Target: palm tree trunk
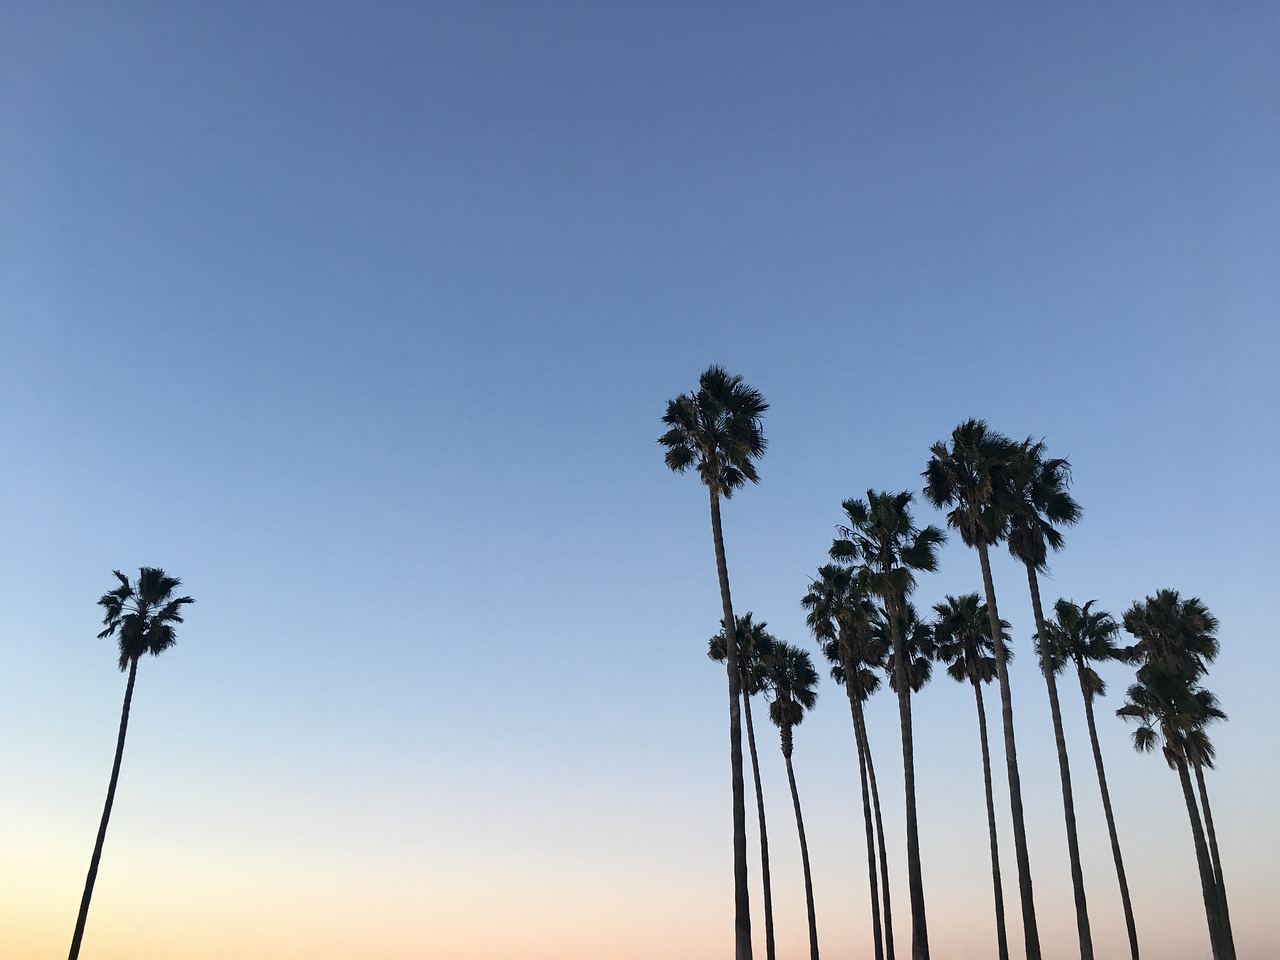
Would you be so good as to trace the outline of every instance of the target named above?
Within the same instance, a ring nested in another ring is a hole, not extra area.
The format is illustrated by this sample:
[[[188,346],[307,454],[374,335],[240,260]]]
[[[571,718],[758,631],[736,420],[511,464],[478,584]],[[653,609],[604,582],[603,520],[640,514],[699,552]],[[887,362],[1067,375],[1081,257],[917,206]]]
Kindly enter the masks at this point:
[[[785,725],[781,732],[783,752],[793,803],[797,826],[801,853],[806,896],[806,902],[809,932],[810,960],[819,960],[819,952],[816,928],[816,922],[812,883],[806,836],[792,762],[792,731],[790,725]]]
[[[138,658],[131,659],[113,765],[103,812],[92,855],[69,953],[69,960],[77,960],[96,878],[118,781],[126,735],[132,696],[135,684]]]
[[[761,853],[761,869],[763,881],[764,914],[767,960],[775,960],[774,928],[771,893],[771,877],[765,811],[760,772],[750,704],[750,695],[743,686],[744,708],[749,750],[754,779],[758,816]]]
[[[1228,949],[1223,937],[1217,884],[1212,865],[1186,762],[1182,757],[1175,757],[1175,766],[1180,779],[1189,816],[1202,888],[1202,896],[1205,906],[1213,960],[1234,960],[1234,955]]]
[[[745,791],[741,740],[740,675],[734,634],[736,622],[733,615],[723,540],[718,491],[709,485],[711,517],[716,564],[722,601],[729,694],[731,770],[735,906],[735,960],[752,960],[752,948],[748,883],[745,814]]]
[[[879,856],[881,881],[880,885],[883,902],[883,917],[886,960],[895,960],[894,940],[887,860],[887,846],[885,838],[876,774],[866,726],[865,714],[859,701],[857,717],[859,727],[858,731],[866,759],[868,777],[871,793]]]
[[[994,643],[1000,694],[1004,743],[1010,798],[1026,956],[1027,960],[1041,960],[1041,952],[1034,904],[1019,773],[1017,762],[1012,701],[1004,644]],[[994,639],[1002,636],[989,560],[987,543],[977,542],[992,635]]]
[[[912,922],[912,960],[928,960],[929,952],[917,820],[910,690],[906,675],[906,651],[898,620],[897,600],[887,611],[895,657],[895,683],[898,700],[903,759],[906,811],[908,874]]]
[[[1063,801],[1071,877],[1073,886],[1075,911],[1081,960],[1093,960],[1094,955],[1080,855],[1077,826],[1067,750],[1055,674],[1047,658],[1041,657],[1041,667],[1046,683],[1051,710]],[[1037,634],[1043,641],[1047,636],[1036,570],[1032,563],[1026,564]]]
[[[867,850],[868,872],[873,933],[874,960],[884,960],[879,894],[876,869],[876,852],[866,758],[859,727],[857,698],[852,688],[854,681],[851,663],[847,659],[843,664],[845,672],[845,685],[850,705],[859,765],[859,775]]]
[[[1077,664],[1082,694],[1084,698],[1087,722],[1104,811],[1116,870],[1131,953],[1131,960],[1140,960],[1138,941],[1132,906],[1106,778],[1104,766],[1096,729],[1093,707],[1093,696],[1086,685],[1083,673]]]
[[[1009,960],[1003,893],[999,857],[989,748],[984,703],[980,683],[974,681],[972,685],[974,690],[977,709],[983,767],[984,784],[990,843],[998,953],[998,960]]]
[[[1209,849],[1219,897],[1219,905],[1222,934],[1225,946],[1233,958],[1235,954],[1234,941],[1215,829],[1201,764],[1197,762],[1193,764],[1207,836]]]

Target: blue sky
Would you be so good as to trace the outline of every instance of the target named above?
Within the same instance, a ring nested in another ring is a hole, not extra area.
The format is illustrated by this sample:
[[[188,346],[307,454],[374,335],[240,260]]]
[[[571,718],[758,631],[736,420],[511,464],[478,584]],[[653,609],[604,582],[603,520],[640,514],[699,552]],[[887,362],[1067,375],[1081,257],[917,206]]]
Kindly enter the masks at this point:
[[[1280,20],[1265,5],[1089,5],[1058,11],[1012,5],[217,4],[4,4],[0,104],[0,503],[0,641],[8,667],[0,696],[0,829],[15,857],[13,949],[36,958],[63,950],[106,780],[123,684],[93,605],[114,568],[163,565],[198,597],[176,649],[142,668],[122,787],[90,927],[104,956],[167,956],[213,901],[234,921],[210,937],[210,956],[357,957],[376,934],[385,956],[507,957],[514,929],[524,956],[595,957],[610,930],[640,956],[722,957],[728,936],[729,863],[722,676],[702,655],[719,613],[704,495],[692,479],[671,477],[655,444],[662,408],[712,362],[741,374],[771,401],[761,485],[733,498],[725,515],[734,599],[794,642],[807,642],[798,600],[828,547],[842,500],[871,488],[917,488],[929,445],[970,415],[1071,458],[1084,515],[1044,590],[1119,611],[1162,586],[1201,596],[1222,621],[1223,654],[1209,681],[1233,719],[1219,731],[1218,813],[1242,957],[1280,950],[1280,930],[1268,912],[1280,875],[1253,852],[1277,846],[1277,713],[1265,671],[1271,624],[1280,354]],[[935,939],[958,957],[989,955],[990,931],[960,918],[985,910],[981,789],[967,693],[940,677],[916,706],[925,873]],[[1131,756],[1121,724],[1104,724],[1141,927],[1162,956],[1199,956],[1198,890],[1176,779],[1156,759]],[[848,721],[832,684],[797,739],[825,944],[866,944]],[[1029,661],[1030,612],[1019,570],[1002,558],[995,576],[1021,651],[1014,680],[1043,925],[1068,932],[1065,864],[1044,695]],[[1085,869],[1100,942],[1122,937],[1078,703],[1067,730],[1087,835]],[[953,543],[917,602],[977,588],[977,559]],[[797,870],[780,771],[769,787],[781,890]],[[779,908],[784,960],[802,947],[803,902],[796,886]],[[140,883],[175,918],[137,941]],[[889,782],[897,737],[887,699],[872,729]],[[364,898],[364,922],[333,919],[336,904]]]

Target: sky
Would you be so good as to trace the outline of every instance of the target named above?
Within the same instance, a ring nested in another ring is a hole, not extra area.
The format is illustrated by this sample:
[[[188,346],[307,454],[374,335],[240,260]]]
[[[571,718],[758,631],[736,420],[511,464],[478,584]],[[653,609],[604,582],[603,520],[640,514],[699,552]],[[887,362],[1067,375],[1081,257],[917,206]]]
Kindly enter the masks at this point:
[[[1280,751],[1271,670],[1280,436],[1280,18],[1269,4],[1026,4],[0,3],[0,955],[26,960],[60,957],[68,945],[108,777],[124,686],[95,604],[118,570],[161,565],[196,599],[171,651],[140,664],[121,779],[86,933],[84,960],[727,958],[731,950],[732,874],[725,675],[704,653],[721,617],[705,490],[662,465],[660,415],[713,362],[741,375],[770,401],[760,481],[724,505],[734,607],[813,650],[799,603],[852,495],[920,487],[929,446],[970,416],[1069,458],[1082,515],[1042,590],[1116,612],[1165,586],[1200,597],[1220,620],[1221,654],[1206,681],[1226,710],[1210,785],[1240,958],[1280,955]],[[980,766],[971,693],[940,673],[913,706],[925,895],[935,956],[989,958],[994,940]],[[1140,936],[1147,955],[1190,960],[1209,951],[1190,835],[1177,778],[1113,716],[1127,677],[1110,666],[1098,718]],[[870,925],[851,727],[839,687],[824,679],[817,708],[796,733],[796,769],[813,864],[820,941],[828,956],[870,956]],[[994,581],[1018,651],[1011,671],[1033,876],[1046,959],[1075,953],[1061,803],[1044,683],[1033,669],[1025,573],[1000,553]],[[1062,695],[1097,954],[1123,955],[1123,924],[1079,698]],[[807,945],[798,848],[777,741],[760,721],[780,960],[801,959]],[[909,939],[896,705],[883,693],[868,708],[887,817],[898,941]],[[914,598],[921,607],[981,586],[977,558],[954,538]],[[1019,950],[1007,797],[996,777],[1011,938]]]

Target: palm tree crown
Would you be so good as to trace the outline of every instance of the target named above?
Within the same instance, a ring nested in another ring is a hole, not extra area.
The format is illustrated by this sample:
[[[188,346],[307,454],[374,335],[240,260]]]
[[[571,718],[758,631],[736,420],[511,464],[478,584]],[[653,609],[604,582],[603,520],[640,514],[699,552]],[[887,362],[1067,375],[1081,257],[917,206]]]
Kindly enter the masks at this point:
[[[753,461],[763,455],[767,445],[760,419],[769,407],[760,392],[746,385],[740,376],[728,374],[723,368],[713,365],[700,376],[698,392],[670,400],[662,420],[670,429],[657,440],[665,449],[665,463],[677,474],[695,466],[703,482],[726,499],[746,481],[758,482],[759,478]]]
[[[101,639],[114,635],[118,637],[119,653],[118,667],[122,671],[145,653],[156,655],[173,646],[176,640],[173,624],[183,622],[182,607],[196,601],[188,596],[173,599],[172,594],[182,582],[179,578],[169,576],[160,568],[141,567],[136,584],[118,570],[112,572],[120,582],[120,586],[102,595],[97,603],[105,609],[103,620],[105,629],[97,635]]]
[[[1048,549],[1060,550],[1065,542],[1057,525],[1074,525],[1081,517],[1081,508],[1068,492],[1071,474],[1069,461],[1064,458],[1047,458],[1044,441],[1034,442],[1029,438],[1017,446],[1011,461],[1010,479],[1012,496],[1009,509],[1008,548],[1014,557],[1042,572],[1047,568]]]
[[[1131,654],[1141,662],[1139,678],[1155,669],[1193,679],[1203,674],[1218,652],[1217,630],[1218,622],[1199,598],[1193,597],[1183,600],[1177,590],[1163,589],[1135,604],[1123,615],[1124,628],[1137,639]]]
[[[938,658],[947,664],[947,674],[958,682],[988,683],[995,679],[997,669],[986,604],[981,602],[978,593],[968,593],[959,597],[949,596],[933,606],[936,617],[934,635]],[[1009,645],[1008,621],[1001,620],[1002,643],[1006,659],[1012,659],[1013,653]]]
[[[866,501],[854,497],[841,504],[850,523],[838,527],[839,537],[831,545],[830,556],[841,563],[860,563],[864,570],[868,589],[894,608],[915,589],[915,571],[936,571],[938,547],[945,542],[945,533],[931,525],[922,530],[915,527],[909,508],[914,496],[908,490],[895,493],[868,489]]]
[[[971,419],[954,428],[951,448],[941,441],[930,447],[931,457],[924,472],[926,499],[937,509],[951,508],[947,515],[948,525],[957,530],[966,546],[992,545],[1005,537],[1010,522],[1007,492],[1012,483],[1011,468],[1017,445],[1004,435],[991,431],[984,420]]]

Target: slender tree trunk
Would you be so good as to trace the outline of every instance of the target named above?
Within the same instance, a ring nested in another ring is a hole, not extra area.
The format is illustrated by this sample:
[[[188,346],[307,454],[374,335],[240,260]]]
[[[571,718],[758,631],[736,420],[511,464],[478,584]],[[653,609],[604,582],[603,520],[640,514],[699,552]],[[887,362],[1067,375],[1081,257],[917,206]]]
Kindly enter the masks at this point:
[[[753,772],[758,815],[761,855],[761,869],[763,881],[764,914],[767,960],[775,960],[774,924],[773,919],[771,891],[771,876],[764,801],[749,695],[744,684],[743,688],[745,717],[751,763]]]
[[[863,706],[859,702],[857,717],[860,735],[866,760],[868,777],[871,793],[879,854],[881,881],[880,887],[883,899],[883,916],[886,960],[895,960],[894,940],[887,860],[887,846],[885,838],[880,802],[872,752],[869,743]]]
[[[1003,731],[1009,789],[1025,947],[1027,960],[1041,960],[1041,951],[1032,888],[1032,883],[1026,837],[1020,779],[1017,762],[1012,701],[1004,645],[998,642],[994,644],[1000,693]],[[987,545],[979,540],[977,545],[990,621],[991,635],[994,639],[1002,636],[989,560]]]
[[[781,733],[782,747],[797,825],[804,877],[809,934],[810,960],[819,960],[819,953],[812,882],[807,843],[792,761],[792,729],[789,724],[782,727]]]
[[[1009,960],[1003,893],[999,857],[992,779],[984,702],[980,683],[973,682],[979,726],[991,858],[998,952],[998,960]]]
[[[912,960],[929,960],[929,951],[918,832],[914,768],[910,688],[906,675],[906,651],[898,619],[898,602],[886,606],[895,655],[895,684],[898,700],[903,758],[906,811],[908,874],[912,922]]]
[[[1175,757],[1175,764],[1180,780],[1189,817],[1202,888],[1202,896],[1205,906],[1213,960],[1234,960],[1234,955],[1229,950],[1223,938],[1217,884],[1212,865],[1186,762],[1182,757]]]
[[[1104,811],[1116,870],[1131,953],[1131,960],[1140,960],[1138,941],[1132,906],[1106,778],[1104,765],[1097,734],[1093,708],[1093,696],[1086,684],[1083,672],[1077,664],[1082,694],[1084,698],[1087,722]]]
[[[1207,836],[1209,849],[1219,898],[1219,908],[1223,941],[1231,956],[1236,956],[1225,887],[1215,829],[1201,764],[1197,762],[1193,764]]]
[[[858,703],[852,687],[855,675],[847,658],[844,663],[846,692],[849,700],[857,750],[863,814],[867,853],[874,956],[875,960],[884,960],[879,894],[876,869],[876,852],[866,759],[858,722]]]
[[[716,563],[722,601],[729,693],[734,869],[735,912],[735,960],[752,960],[752,947],[748,882],[744,775],[741,740],[740,677],[735,639],[736,621],[733,614],[723,539],[718,492],[709,486],[711,517]]]
[[[1079,945],[1081,960],[1093,960],[1094,956],[1086,896],[1083,879],[1070,770],[1055,673],[1047,657],[1041,656],[1041,667],[1046,683],[1051,710],[1062,794]],[[1037,634],[1044,643],[1047,636],[1036,569],[1031,563],[1026,563]]]
[[[138,661],[136,657],[131,660],[124,699],[115,754],[103,812],[90,863],[69,953],[69,960],[77,960],[79,954],[87,917],[117,786],[128,724],[131,700],[135,684]]]

